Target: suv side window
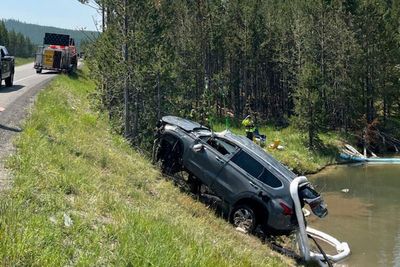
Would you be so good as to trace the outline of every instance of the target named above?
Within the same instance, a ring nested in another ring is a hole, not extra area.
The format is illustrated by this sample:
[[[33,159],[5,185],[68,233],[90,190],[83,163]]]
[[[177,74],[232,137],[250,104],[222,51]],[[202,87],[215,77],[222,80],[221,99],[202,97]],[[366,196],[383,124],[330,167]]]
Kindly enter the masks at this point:
[[[218,138],[209,138],[206,142],[220,153],[225,156],[226,155],[232,155],[236,152],[237,148],[236,146],[230,143],[229,143],[222,139]]]
[[[242,150],[230,160],[237,165],[242,169],[255,178],[256,178],[262,174],[264,167],[250,156]]]
[[[282,182],[273,175],[270,171],[265,168],[263,172],[257,179],[266,184],[274,188],[278,188],[282,186]]]
[[[282,186],[282,185],[281,181],[277,178],[261,164],[256,160],[254,159],[248,154],[242,150],[233,157],[231,161],[241,168],[249,174],[263,183],[275,188]]]

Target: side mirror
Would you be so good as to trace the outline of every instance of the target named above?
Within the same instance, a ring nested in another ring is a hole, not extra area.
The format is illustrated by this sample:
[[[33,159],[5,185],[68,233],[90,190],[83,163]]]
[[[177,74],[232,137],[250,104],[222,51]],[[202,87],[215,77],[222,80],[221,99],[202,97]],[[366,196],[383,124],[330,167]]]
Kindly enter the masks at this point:
[[[203,144],[195,144],[193,147],[193,151],[198,152],[202,151],[204,148]]]

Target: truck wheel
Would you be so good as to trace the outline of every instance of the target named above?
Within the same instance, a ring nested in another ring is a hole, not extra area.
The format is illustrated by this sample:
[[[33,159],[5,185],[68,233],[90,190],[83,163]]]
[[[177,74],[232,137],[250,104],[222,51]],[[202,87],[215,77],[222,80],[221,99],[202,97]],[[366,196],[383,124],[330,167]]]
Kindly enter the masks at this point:
[[[163,172],[172,175],[182,170],[182,162],[181,164],[183,151],[178,140],[174,138],[171,140],[163,140],[161,143],[161,148],[159,152],[162,165],[161,163],[161,168]]]
[[[187,182],[189,187],[190,192],[196,195],[200,192],[201,183],[198,179],[198,178],[193,175],[194,174],[189,173],[188,180]]]
[[[7,87],[9,87],[13,86],[14,74],[15,73],[11,73],[11,75],[7,78],[5,79],[5,83]]]
[[[237,205],[233,210],[231,214],[232,214],[230,219],[235,228],[240,228],[244,231],[248,233],[252,233],[255,229],[257,225],[256,213],[255,212],[253,208],[247,205]]]
[[[39,69],[36,69],[36,73],[38,74],[42,73],[42,69],[41,68],[37,68]]]

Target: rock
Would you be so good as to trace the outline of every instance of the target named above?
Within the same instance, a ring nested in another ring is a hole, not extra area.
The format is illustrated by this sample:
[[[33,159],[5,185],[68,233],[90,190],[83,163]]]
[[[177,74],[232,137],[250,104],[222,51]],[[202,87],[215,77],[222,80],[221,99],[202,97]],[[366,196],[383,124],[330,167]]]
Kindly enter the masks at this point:
[[[73,222],[70,216],[65,213],[64,212],[63,218],[64,216],[64,223],[65,227],[71,227],[73,224]]]
[[[236,229],[237,231],[242,233],[247,234],[247,231],[244,229],[240,227],[236,227]]]
[[[50,222],[54,224],[58,223],[57,222],[57,220],[54,216],[50,216],[52,217],[49,217]]]

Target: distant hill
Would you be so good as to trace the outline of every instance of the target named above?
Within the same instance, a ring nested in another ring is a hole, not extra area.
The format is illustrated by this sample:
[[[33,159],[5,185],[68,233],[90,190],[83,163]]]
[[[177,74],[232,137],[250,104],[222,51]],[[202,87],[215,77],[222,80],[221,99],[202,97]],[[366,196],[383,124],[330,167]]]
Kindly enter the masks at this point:
[[[12,19],[5,19],[3,20],[8,31],[14,30],[18,33],[19,32],[26,36],[30,38],[30,39],[35,45],[39,45],[43,43],[43,39],[46,32],[54,33],[67,34],[74,38],[76,42],[77,46],[79,46],[82,40],[87,39],[87,36],[97,36],[98,33],[91,31],[83,31],[65,29],[49,26],[45,26],[27,23]]]

